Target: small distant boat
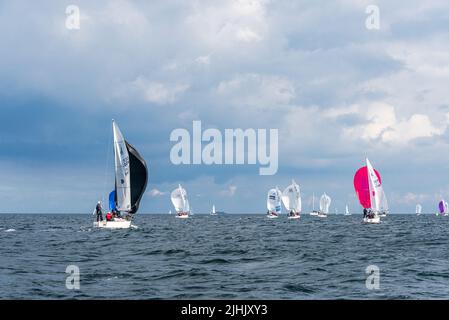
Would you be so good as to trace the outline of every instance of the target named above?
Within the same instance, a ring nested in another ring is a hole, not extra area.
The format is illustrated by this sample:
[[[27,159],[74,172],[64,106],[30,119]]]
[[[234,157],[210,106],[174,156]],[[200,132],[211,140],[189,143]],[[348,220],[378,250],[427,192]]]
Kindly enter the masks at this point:
[[[387,199],[385,192],[382,187],[381,199],[380,204],[379,216],[382,217],[386,217],[389,213],[389,209]]]
[[[109,203],[111,218],[110,220],[106,219],[102,221],[96,221],[92,223],[94,227],[110,229],[127,229],[131,227],[131,222],[134,214],[137,213],[141,199],[145,191],[147,185],[148,173],[147,166],[145,161],[134,147],[125,140],[117,124],[113,119],[112,123],[115,164],[115,189],[109,195]]]
[[[416,207],[416,213],[417,215],[421,215],[422,211],[422,207],[421,204],[417,204]]]
[[[360,203],[364,209],[364,213],[363,222],[376,224],[380,222],[381,204],[382,198],[386,198],[383,192],[380,175],[372,166],[367,157],[366,162],[366,166],[359,168],[354,177],[354,187]],[[385,201],[382,205],[388,209],[386,202]]]
[[[217,215],[215,205],[214,206],[213,204],[212,209],[210,213],[210,215]]]
[[[445,202],[445,207],[444,216],[448,216],[449,214],[449,206],[448,202]]]
[[[285,207],[288,212],[288,219],[298,219],[300,218],[302,202],[301,204],[301,197],[299,185],[292,179],[292,184],[285,188],[282,194],[282,201]]]
[[[437,216],[442,215],[444,214],[446,210],[445,201],[443,198],[438,204],[438,212],[436,214]]]
[[[352,214],[349,212],[349,210],[348,205],[346,205],[345,210],[345,214],[343,215],[347,215],[345,216],[350,215]]]
[[[326,218],[329,212],[329,208],[331,203],[331,198],[325,193],[321,196],[320,201],[320,210],[318,214],[317,213],[317,217],[324,218]]]
[[[267,198],[267,209],[268,209],[267,213],[267,217],[271,219],[274,218],[278,218],[280,213],[281,213],[281,199],[282,195],[278,187],[271,189],[268,191]]]
[[[172,214],[172,209],[171,211],[170,209],[168,214]]]
[[[313,216],[318,216],[319,212],[320,211],[316,211],[315,208],[315,199],[314,194],[313,192],[312,199],[312,206],[313,204],[312,212],[310,212],[310,215]]]
[[[185,189],[179,184],[177,188],[171,192],[171,200],[176,212],[176,218],[182,218],[184,219],[189,217],[190,211],[190,207],[189,202],[187,198],[187,194]]]

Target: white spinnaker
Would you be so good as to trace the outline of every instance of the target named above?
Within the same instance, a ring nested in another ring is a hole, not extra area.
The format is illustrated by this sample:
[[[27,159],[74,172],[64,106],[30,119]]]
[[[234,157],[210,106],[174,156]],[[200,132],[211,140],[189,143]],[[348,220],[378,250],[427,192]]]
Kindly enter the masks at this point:
[[[267,209],[271,212],[281,213],[281,193],[278,188],[273,188],[268,191],[267,198]]]
[[[331,198],[325,193],[321,196],[320,201],[320,211],[323,213],[327,214],[329,213],[329,209],[331,202]]]
[[[299,185],[293,180],[291,185],[285,188],[282,194],[282,201],[285,207],[288,211],[292,211],[299,212],[301,211],[301,198]]]
[[[172,203],[175,208],[176,212],[186,212],[186,203],[188,206],[188,202],[186,198],[186,191],[179,184],[178,188],[174,189],[171,194],[171,199]]]
[[[417,214],[421,214],[422,210],[422,206],[419,204],[417,204],[416,207],[416,212]]]
[[[384,197],[382,186],[370,162],[367,157],[366,161],[368,172],[368,177],[370,194],[371,208],[375,212],[379,212],[381,209],[381,198]]]
[[[114,152],[115,156],[115,174],[116,186],[117,206],[117,210],[122,212],[126,212],[131,210],[131,200],[130,177],[129,156],[125,141],[122,134],[120,130],[114,120],[113,123]]]

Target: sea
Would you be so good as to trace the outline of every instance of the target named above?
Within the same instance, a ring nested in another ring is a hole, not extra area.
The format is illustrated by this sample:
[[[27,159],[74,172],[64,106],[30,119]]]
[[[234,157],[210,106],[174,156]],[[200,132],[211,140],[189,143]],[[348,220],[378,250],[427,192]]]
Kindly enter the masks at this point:
[[[128,230],[108,230],[92,228],[92,216],[88,214],[0,214],[0,299],[295,299],[449,299],[449,217],[431,215],[391,214],[383,219],[381,224],[363,224],[361,215],[331,215],[323,219],[306,215],[297,220],[288,220],[285,215],[277,219],[268,219],[262,214],[227,214],[216,216],[195,214],[188,219],[178,219],[168,214],[136,214],[133,228]]]

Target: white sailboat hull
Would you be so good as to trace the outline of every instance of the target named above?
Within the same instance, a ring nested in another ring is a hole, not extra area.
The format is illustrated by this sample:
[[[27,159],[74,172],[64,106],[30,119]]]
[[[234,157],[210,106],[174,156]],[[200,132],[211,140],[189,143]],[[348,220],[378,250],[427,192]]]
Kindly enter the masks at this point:
[[[108,221],[104,220],[99,222],[93,222],[93,226],[95,227],[109,229],[129,229],[131,226],[131,220],[121,219],[117,219],[113,221]]]
[[[319,213],[317,212],[310,212],[310,215],[313,216],[318,216]]]
[[[300,215],[295,215],[293,216],[288,216],[288,219],[300,219]]]
[[[278,215],[271,214],[267,214],[267,216],[266,217],[270,219],[273,219],[278,218]]]
[[[377,217],[369,218],[365,217],[364,219],[363,217],[363,221],[364,223],[368,223],[379,224],[380,222],[380,218],[378,215]]]
[[[318,212],[317,217],[322,218],[327,218],[327,214],[319,213]]]

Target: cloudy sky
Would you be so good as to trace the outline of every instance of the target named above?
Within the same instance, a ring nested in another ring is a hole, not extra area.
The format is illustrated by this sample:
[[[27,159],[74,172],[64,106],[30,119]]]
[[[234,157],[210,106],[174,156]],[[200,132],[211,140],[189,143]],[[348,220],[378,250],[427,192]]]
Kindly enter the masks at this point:
[[[426,212],[434,212],[439,197],[449,198],[449,3],[445,1],[408,1],[407,6],[401,2],[350,0],[323,1],[255,0],[199,1],[20,1],[0,1],[0,212],[90,212],[96,200],[105,196],[112,188],[113,171],[111,118],[116,119],[125,136],[143,155],[149,166],[150,176],[147,191],[142,201],[141,213],[166,212],[171,209],[169,193],[179,182],[186,186],[194,212],[208,212],[212,204],[228,212],[265,212],[266,191],[273,186],[285,187],[293,177],[301,185],[305,210],[310,210],[312,194],[328,193],[332,198],[331,210],[342,212],[347,202],[352,211],[360,211],[352,186],[353,176],[367,155],[382,177],[392,212],[412,212],[419,201]],[[279,129],[279,170],[275,176],[259,176],[259,165],[173,165],[170,160],[170,133],[177,128],[192,130],[193,120],[201,120],[203,128]],[[66,8],[72,4],[80,9],[80,29],[68,29]],[[380,29],[366,28],[368,5],[377,5],[380,13]]]

